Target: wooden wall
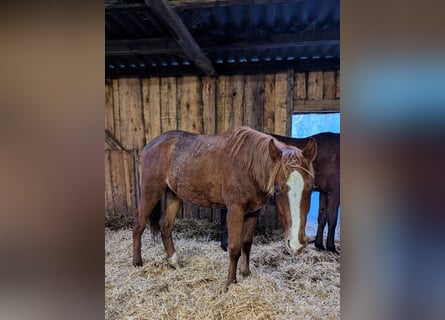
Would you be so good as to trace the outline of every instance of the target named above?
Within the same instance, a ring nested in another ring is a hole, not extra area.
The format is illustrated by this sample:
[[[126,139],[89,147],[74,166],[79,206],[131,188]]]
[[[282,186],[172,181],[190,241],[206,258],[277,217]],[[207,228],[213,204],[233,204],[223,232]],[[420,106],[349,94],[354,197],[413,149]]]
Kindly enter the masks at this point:
[[[165,131],[177,129],[200,133],[213,134],[221,133],[230,128],[247,125],[258,130],[285,135],[290,135],[291,116],[292,112],[315,112],[340,111],[340,71],[300,72],[290,71],[270,74],[219,76],[215,78],[211,77],[186,76],[180,77],[152,77],[144,79],[127,78],[115,79],[107,79],[105,83],[105,200],[105,218],[131,217],[138,204],[140,170],[139,165],[139,153],[147,142]],[[219,221],[219,210],[197,208],[185,203],[178,217],[191,217]],[[276,215],[267,211],[260,216],[259,224],[274,228],[279,226]]]

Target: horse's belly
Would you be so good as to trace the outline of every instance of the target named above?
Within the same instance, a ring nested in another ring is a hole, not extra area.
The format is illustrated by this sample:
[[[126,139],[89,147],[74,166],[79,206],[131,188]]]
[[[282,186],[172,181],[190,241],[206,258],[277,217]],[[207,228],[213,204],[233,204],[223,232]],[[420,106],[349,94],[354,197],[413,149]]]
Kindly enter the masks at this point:
[[[220,197],[204,192],[196,192],[184,190],[179,189],[176,193],[178,197],[197,206],[207,208],[221,208],[225,207],[223,201]]]

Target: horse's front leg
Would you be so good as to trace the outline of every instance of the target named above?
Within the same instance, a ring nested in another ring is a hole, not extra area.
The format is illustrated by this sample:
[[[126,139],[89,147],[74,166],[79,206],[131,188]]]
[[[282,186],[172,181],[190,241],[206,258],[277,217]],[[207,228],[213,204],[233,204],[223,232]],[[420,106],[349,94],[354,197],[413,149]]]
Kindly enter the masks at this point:
[[[241,262],[240,271],[241,275],[245,277],[250,275],[250,254],[253,238],[253,236],[260,210],[250,213],[245,216],[243,228],[242,243],[242,249]]]
[[[237,282],[236,277],[237,264],[241,253],[241,243],[243,228],[244,213],[242,209],[238,207],[228,207],[227,218],[228,244],[229,258],[229,267],[228,278],[226,284],[226,289],[231,284]]]
[[[175,219],[180,207],[182,202],[174,193],[170,191],[166,191],[166,212],[162,216],[160,220],[160,226],[163,243],[167,254],[167,260],[170,266],[176,268],[180,267],[178,258],[176,254],[172,238],[172,233],[174,226]]]

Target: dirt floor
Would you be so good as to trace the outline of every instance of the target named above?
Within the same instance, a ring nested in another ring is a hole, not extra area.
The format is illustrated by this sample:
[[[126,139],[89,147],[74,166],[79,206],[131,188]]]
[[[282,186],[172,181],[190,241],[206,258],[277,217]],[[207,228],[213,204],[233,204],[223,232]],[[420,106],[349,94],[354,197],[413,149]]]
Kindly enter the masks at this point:
[[[340,257],[331,253],[317,251],[311,242],[302,255],[293,256],[285,252],[282,231],[261,231],[255,235],[251,255],[251,275],[245,278],[238,274],[238,283],[230,286],[227,292],[223,291],[228,269],[228,253],[223,251],[218,240],[218,226],[208,220],[177,220],[174,233],[175,245],[182,266],[179,270],[171,268],[166,262],[164,248],[160,239],[153,240],[149,230],[144,231],[142,248],[143,266],[138,268],[132,266],[132,235],[129,229],[113,231],[107,227],[105,233],[105,290],[106,298],[105,319],[206,319],[336,319],[340,319]],[[336,246],[340,252],[340,242],[336,241]]]

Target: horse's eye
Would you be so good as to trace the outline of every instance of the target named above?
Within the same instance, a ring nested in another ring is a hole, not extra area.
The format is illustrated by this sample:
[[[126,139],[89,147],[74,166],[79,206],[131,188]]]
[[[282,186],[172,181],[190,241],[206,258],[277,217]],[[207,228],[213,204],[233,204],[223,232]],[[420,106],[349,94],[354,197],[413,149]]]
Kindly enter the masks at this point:
[[[275,186],[275,194],[277,194],[277,195],[281,193],[281,187],[277,186]]]

